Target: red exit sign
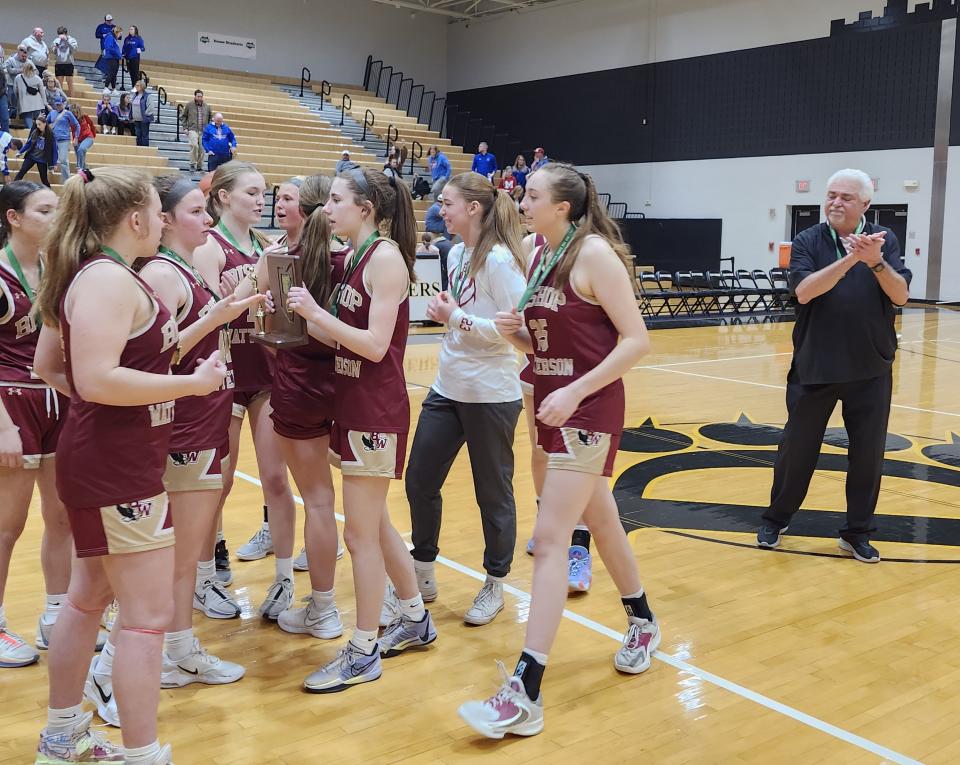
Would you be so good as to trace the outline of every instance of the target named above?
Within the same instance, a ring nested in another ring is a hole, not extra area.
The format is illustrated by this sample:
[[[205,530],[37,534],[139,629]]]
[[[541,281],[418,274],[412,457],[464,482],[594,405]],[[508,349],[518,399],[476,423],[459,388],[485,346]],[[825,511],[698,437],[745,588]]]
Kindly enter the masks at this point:
[[[810,193],[810,180],[798,180],[795,182],[796,186],[796,193]]]

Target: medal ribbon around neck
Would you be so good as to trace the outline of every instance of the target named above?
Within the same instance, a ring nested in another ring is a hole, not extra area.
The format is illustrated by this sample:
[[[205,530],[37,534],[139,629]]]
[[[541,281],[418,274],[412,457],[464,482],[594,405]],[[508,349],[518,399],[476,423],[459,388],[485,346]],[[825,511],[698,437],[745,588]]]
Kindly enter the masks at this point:
[[[533,296],[540,288],[555,267],[566,251],[577,230],[575,225],[571,224],[559,246],[549,259],[545,260],[542,252],[539,262],[530,275],[527,286],[519,302],[517,311],[523,311]]]

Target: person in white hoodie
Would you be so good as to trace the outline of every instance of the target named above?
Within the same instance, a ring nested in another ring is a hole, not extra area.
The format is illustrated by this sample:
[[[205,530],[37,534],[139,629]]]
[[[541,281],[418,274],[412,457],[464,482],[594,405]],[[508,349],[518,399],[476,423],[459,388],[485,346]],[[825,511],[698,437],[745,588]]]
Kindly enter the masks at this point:
[[[33,30],[31,35],[27,37],[21,42],[21,46],[26,47],[29,59],[37,69],[39,75],[42,77],[49,64],[49,48],[43,39],[44,35],[44,30],[38,27]]]
[[[65,93],[69,97],[73,97],[73,79],[75,72],[75,64],[74,55],[78,48],[78,43],[76,39],[68,34],[68,28],[60,25],[57,30],[58,36],[54,41],[52,47],[56,57],[55,66],[55,76],[64,86]]]
[[[472,172],[458,175],[444,186],[441,214],[450,233],[460,235],[464,241],[451,249],[448,256],[449,289],[431,300],[426,316],[448,327],[440,350],[438,375],[422,406],[406,474],[406,490],[411,512],[414,562],[421,594],[425,602],[438,597],[433,563],[438,556],[442,506],[441,488],[459,451],[467,443],[485,543],[483,564],[488,577],[463,619],[473,625],[489,624],[504,607],[503,580],[511,568],[516,538],[516,508],[513,493],[514,433],[523,403],[516,354],[509,342],[499,334],[494,321],[497,312],[508,312],[517,306],[526,286],[520,218],[510,196],[497,190],[485,176]]]

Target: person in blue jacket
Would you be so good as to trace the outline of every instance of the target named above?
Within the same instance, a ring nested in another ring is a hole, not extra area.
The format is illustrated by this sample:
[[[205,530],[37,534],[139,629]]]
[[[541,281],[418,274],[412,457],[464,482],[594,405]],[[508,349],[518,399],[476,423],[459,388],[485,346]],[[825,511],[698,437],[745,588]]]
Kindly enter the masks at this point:
[[[122,54],[120,46],[119,38],[122,33],[118,27],[113,27],[111,33],[104,36],[101,40],[103,51],[95,66],[104,76],[104,86],[116,96],[117,80],[117,73],[119,69]]]
[[[66,108],[66,102],[64,98],[59,98],[54,101],[53,108],[47,115],[56,145],[60,168],[61,182],[66,183],[70,176],[69,159],[69,152],[74,132],[79,135],[80,126],[79,122],[70,110]]]
[[[127,70],[131,79],[131,88],[136,81],[140,79],[140,59],[141,55],[145,50],[145,44],[136,25],[130,25],[127,37],[124,39],[122,47],[122,57],[126,62]]]
[[[45,114],[40,113],[34,122],[27,141],[16,155],[25,157],[14,180],[22,180],[30,169],[36,166],[42,183],[49,188],[48,167],[55,166],[58,162],[57,146]]]
[[[236,152],[237,144],[236,138],[229,126],[224,121],[223,116],[220,112],[213,114],[213,120],[204,129],[202,137],[202,145],[207,154],[208,160],[208,171],[211,172],[221,165],[231,160]]]
[[[104,21],[96,27],[95,36],[100,42],[101,52],[104,48],[104,40],[107,35],[111,35],[114,27],[114,21],[112,15],[106,14],[104,17]]]
[[[432,145],[428,148],[427,157],[428,166],[431,172],[431,192],[435,195],[439,193],[451,176],[451,167],[448,159],[445,154],[440,151],[436,145]]]
[[[485,176],[491,181],[498,168],[496,157],[491,153],[488,152],[488,144],[485,142],[480,142],[478,149],[478,153],[474,156],[471,170]]]

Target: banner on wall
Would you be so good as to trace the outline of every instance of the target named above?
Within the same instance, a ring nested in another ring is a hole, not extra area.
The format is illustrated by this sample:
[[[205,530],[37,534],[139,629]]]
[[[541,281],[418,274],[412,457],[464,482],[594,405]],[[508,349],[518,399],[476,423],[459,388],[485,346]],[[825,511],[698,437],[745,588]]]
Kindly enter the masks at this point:
[[[426,310],[431,298],[437,295],[441,290],[441,274],[439,258],[418,258],[415,262],[415,271],[417,282],[411,285],[409,291],[410,298],[409,307],[410,321],[427,321]]]
[[[216,33],[198,32],[198,51],[202,54],[225,56],[252,59],[256,59],[256,39],[246,38]]]

